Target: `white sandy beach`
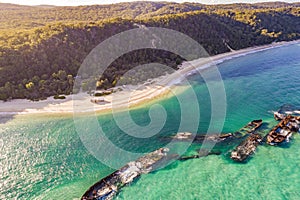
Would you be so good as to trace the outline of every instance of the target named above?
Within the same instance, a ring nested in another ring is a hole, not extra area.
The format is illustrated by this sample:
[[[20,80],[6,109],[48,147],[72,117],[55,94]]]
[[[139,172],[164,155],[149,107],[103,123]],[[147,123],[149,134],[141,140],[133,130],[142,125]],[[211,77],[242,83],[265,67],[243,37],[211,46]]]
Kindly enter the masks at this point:
[[[91,96],[84,93],[77,94],[73,96],[71,95],[67,96],[65,100],[56,100],[51,97],[45,100],[35,102],[21,99],[13,100],[6,102],[0,102],[0,114],[4,115],[7,114],[17,114],[40,113],[74,113],[74,107],[76,111],[82,110],[82,112],[89,111],[105,112],[114,109],[133,107],[141,105],[148,102],[162,98],[165,98],[172,95],[172,92],[182,90],[182,87],[176,86],[176,84],[182,81],[187,76],[195,71],[195,67],[199,70],[205,69],[211,65],[220,63],[226,60],[256,52],[289,44],[299,43],[299,40],[295,41],[275,43],[268,45],[253,47],[221,54],[207,58],[202,58],[189,62],[192,64],[183,63],[181,68],[172,74],[157,78],[151,84],[134,86],[127,86],[121,91],[105,96],[105,102],[99,104],[91,103]]]

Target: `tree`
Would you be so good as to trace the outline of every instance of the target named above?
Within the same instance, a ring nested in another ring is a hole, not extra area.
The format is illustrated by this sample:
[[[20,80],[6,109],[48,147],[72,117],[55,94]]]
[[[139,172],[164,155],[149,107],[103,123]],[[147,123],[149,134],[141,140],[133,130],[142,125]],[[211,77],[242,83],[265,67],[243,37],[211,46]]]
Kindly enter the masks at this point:
[[[33,82],[30,82],[25,85],[26,89],[30,90],[28,91],[33,91],[34,87],[35,86]]]

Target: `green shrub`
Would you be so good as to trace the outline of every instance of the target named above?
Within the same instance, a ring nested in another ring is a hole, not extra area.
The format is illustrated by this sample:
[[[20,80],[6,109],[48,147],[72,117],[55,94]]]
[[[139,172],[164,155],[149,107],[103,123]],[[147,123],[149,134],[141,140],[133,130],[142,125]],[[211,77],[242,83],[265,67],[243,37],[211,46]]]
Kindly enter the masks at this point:
[[[66,97],[62,95],[56,95],[52,98],[57,99],[66,99]]]

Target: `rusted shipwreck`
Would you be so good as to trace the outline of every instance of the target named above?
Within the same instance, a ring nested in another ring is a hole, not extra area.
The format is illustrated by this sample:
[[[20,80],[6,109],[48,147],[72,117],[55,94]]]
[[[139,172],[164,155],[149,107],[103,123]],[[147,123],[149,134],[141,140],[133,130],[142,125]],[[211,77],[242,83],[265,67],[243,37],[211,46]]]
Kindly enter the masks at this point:
[[[223,134],[219,134],[201,135],[194,134],[187,132],[180,132],[182,133],[177,133],[176,135],[171,137],[173,140],[181,142],[182,141],[191,141],[195,143],[199,142],[203,142],[205,140],[220,141],[224,140],[233,136],[233,134],[231,133]],[[164,139],[168,139],[170,137],[167,137]]]
[[[220,142],[225,140],[229,138],[239,138],[249,134],[250,133],[251,133],[258,129],[262,124],[262,120],[260,119],[258,120],[254,120],[250,122],[239,130],[233,133],[212,134],[207,134],[203,135],[199,134],[193,134],[188,132],[184,132],[178,133],[174,136],[170,137],[174,140],[181,141],[192,141],[195,143],[199,142],[203,142],[205,140],[209,140],[217,142]]]
[[[281,121],[263,138],[263,134],[258,132],[263,122],[261,119],[252,121],[239,130],[233,133],[220,134],[202,135],[195,135],[188,132],[178,133],[174,136],[171,136],[171,140],[183,141],[202,142],[205,140],[211,140],[219,142],[244,139],[230,154],[231,159],[238,162],[243,162],[246,160],[255,152],[258,145],[264,141],[268,144],[273,145],[279,144],[285,141],[288,142],[293,133],[299,132],[300,126],[300,116],[296,116],[286,113],[274,112],[274,118]],[[216,151],[216,152],[205,150],[201,150],[197,152],[197,155],[181,157],[166,154],[169,150],[166,148],[161,148],[135,160],[128,163],[123,167],[106,177],[102,179],[87,190],[81,198],[83,200],[111,200],[118,194],[123,187],[137,179],[142,174],[146,174],[154,170],[162,163],[175,158],[179,160],[185,160],[197,158],[214,154],[215,155],[219,155],[223,152]],[[169,137],[164,139],[170,139]]]
[[[262,123],[263,123],[262,119],[257,119],[259,120],[254,120],[250,122],[245,126],[238,131],[233,134],[237,137],[242,136],[242,137],[249,134],[254,133],[260,126],[261,128]]]
[[[257,147],[262,140],[262,137],[258,134],[255,133],[258,128],[262,125],[263,121],[261,119],[257,120],[254,120],[247,125],[246,128],[247,129],[243,128],[238,133],[245,132],[247,133],[241,135],[248,136],[244,141],[243,141],[232,151],[230,156],[231,158],[232,159],[236,161],[241,162],[245,161],[248,157],[254,153]]]
[[[276,145],[280,144],[284,142],[289,142],[290,137],[294,134],[293,133],[299,132],[300,124],[300,116],[294,116],[289,114],[285,114],[278,112],[274,112],[274,116],[275,120],[280,120],[280,121],[276,126],[272,128],[270,132],[264,137],[267,144],[272,145]],[[241,143],[231,152],[231,158],[236,161],[241,162],[245,161],[247,158],[255,152],[256,148],[262,141],[262,135],[256,133],[252,133]]]
[[[266,142],[271,145],[275,145],[279,144],[283,142],[289,142],[289,140],[293,133],[298,132],[299,130],[300,121],[300,117],[298,116],[294,116],[290,115],[284,116],[280,115],[280,117],[276,114],[274,114],[275,119],[281,119],[281,121],[270,131],[266,137]]]
[[[261,137],[257,135],[251,135],[262,125],[263,121],[260,119],[258,120],[254,120],[248,123],[243,127],[239,130],[233,133],[218,134],[204,135],[194,135],[188,132],[179,133],[172,137],[173,140],[182,141],[193,141],[193,143],[203,142],[205,140],[210,140],[216,142],[223,142],[234,140],[245,137],[245,136],[249,136],[249,138],[240,144],[236,150],[232,154],[232,159],[237,160],[244,160],[255,151],[256,147],[260,141]],[[200,149],[196,155],[186,156],[181,156],[178,160],[186,160],[198,158],[210,155],[219,155],[222,153],[219,151],[209,151],[205,149]]]
[[[231,159],[235,160],[236,161],[241,162],[245,161],[248,157],[254,153],[258,145],[262,142],[262,138],[259,134],[253,133],[248,137],[231,152]]]
[[[142,174],[146,174],[154,170],[159,164],[161,162],[167,158],[167,152],[170,151],[166,148],[161,148],[157,150],[139,158],[135,161],[129,162],[125,166],[106,177],[102,179],[98,182],[89,188],[84,194],[81,199],[84,200],[111,200],[117,195],[121,188],[132,182],[138,178]]]

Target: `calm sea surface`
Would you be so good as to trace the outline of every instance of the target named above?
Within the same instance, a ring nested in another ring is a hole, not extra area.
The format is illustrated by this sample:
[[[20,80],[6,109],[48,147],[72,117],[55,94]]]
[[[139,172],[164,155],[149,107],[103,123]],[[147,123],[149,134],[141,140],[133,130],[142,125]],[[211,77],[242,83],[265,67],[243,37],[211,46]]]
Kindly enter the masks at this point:
[[[19,115],[7,118],[1,117],[0,126],[0,199],[78,199],[91,185],[110,173],[114,170],[101,163],[88,152],[82,143],[74,125],[73,116]],[[177,161],[163,169],[150,174],[144,175],[136,182],[122,190],[116,199],[171,199],[300,199],[300,135],[295,134],[289,146],[283,147],[259,146],[254,157],[245,164],[238,164],[231,161],[227,153],[234,144],[218,145],[214,148],[223,153],[219,156],[215,155],[187,161]],[[232,132],[237,130],[253,119],[264,119],[266,127],[271,127],[276,123],[273,119],[271,111],[276,110],[285,103],[300,107],[300,43],[267,50],[232,59],[219,64],[219,69],[225,85],[227,105],[227,112],[223,132]],[[167,119],[165,125],[159,133],[150,139],[136,139],[125,134],[114,122],[112,115],[102,115],[97,117],[102,129],[115,145],[132,152],[148,152],[165,145],[166,141],[161,138],[172,134],[178,130],[181,114],[178,99],[174,97],[157,102],[164,107],[167,112]],[[210,120],[210,97],[206,86],[199,75],[192,75],[189,79],[197,96],[201,116],[197,133],[206,133]],[[130,111],[132,118],[136,124],[143,126],[150,122],[148,105],[143,108]],[[185,154],[193,154],[201,145],[193,145]],[[183,95],[188,98],[192,90],[187,90]],[[190,106],[189,112],[193,112],[193,102]]]

